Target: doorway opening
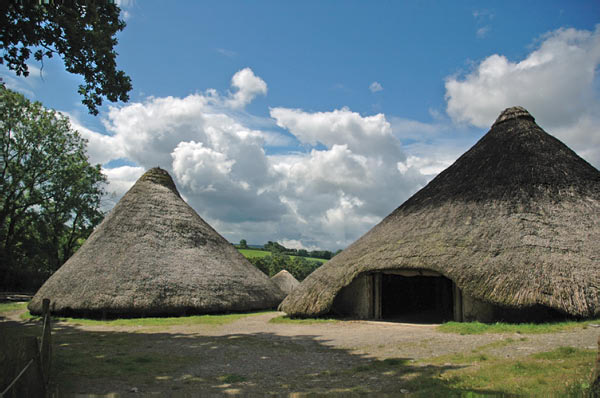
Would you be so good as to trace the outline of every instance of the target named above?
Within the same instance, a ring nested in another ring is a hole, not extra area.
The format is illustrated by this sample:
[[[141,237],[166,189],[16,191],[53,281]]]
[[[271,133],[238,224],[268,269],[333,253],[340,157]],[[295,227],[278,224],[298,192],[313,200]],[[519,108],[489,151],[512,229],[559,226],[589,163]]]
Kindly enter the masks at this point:
[[[440,275],[432,276],[413,275],[407,276],[394,273],[383,273],[381,277],[381,319],[403,322],[422,323],[442,323],[453,319],[453,285],[451,280]]]

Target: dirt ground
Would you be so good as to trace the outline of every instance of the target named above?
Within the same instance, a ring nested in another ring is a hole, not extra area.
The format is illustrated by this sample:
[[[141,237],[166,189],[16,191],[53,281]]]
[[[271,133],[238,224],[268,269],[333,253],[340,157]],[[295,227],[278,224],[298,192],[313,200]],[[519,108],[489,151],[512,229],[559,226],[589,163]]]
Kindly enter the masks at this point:
[[[437,326],[366,321],[345,321],[309,324],[269,323],[270,319],[284,314],[277,311],[246,317],[225,325],[184,325],[164,327],[117,327],[77,325],[58,322],[54,325],[55,380],[59,396],[96,397],[250,395],[255,396],[273,395],[294,397],[330,395],[357,396],[376,392],[382,395],[412,395],[434,383],[440,383],[439,375],[460,365],[430,360],[449,354],[478,352],[497,357],[516,358],[565,346],[595,350],[600,329],[591,327],[567,332],[534,335],[504,334],[460,335],[436,331]],[[20,320],[19,315],[24,311],[15,311],[0,317],[0,331],[19,327],[35,329],[34,322]],[[440,390],[459,397],[462,392],[442,385]],[[490,396],[495,392],[487,392],[479,396]]]

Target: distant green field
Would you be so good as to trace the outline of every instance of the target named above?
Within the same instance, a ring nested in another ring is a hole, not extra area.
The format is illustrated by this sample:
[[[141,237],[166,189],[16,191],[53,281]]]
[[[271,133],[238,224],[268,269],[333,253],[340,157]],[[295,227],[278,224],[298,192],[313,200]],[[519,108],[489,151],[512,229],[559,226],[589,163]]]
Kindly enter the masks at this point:
[[[238,249],[242,255],[243,254],[246,258],[252,258],[259,257],[259,258],[271,255],[271,252],[267,251],[260,250],[246,249]],[[322,263],[328,262],[326,261],[328,260],[317,258],[307,257],[303,257],[309,260],[314,261],[318,261]],[[289,256],[292,257],[298,257],[296,256]]]

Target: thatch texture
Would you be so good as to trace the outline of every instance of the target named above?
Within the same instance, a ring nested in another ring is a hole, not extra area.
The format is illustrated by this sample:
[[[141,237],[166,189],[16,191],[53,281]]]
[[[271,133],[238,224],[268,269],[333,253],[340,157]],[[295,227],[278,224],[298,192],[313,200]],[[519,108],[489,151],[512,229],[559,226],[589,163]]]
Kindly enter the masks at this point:
[[[275,307],[284,296],[270,279],[251,264],[230,244],[203,220],[180,196],[172,179],[166,171],[155,168],[145,173],[123,197],[83,245],[38,291],[28,307],[32,313],[40,313],[43,298],[51,298],[53,313],[96,316],[106,314],[114,316],[178,315],[186,313],[208,313],[262,309]]]
[[[544,132],[525,109],[515,106],[504,111],[486,135],[454,163],[357,241],[314,272],[281,304],[280,309],[293,316],[315,316],[328,313],[338,292],[362,273],[381,270],[414,269],[435,271],[452,280],[465,293],[476,299],[503,307],[516,309],[540,305],[577,317],[600,316],[600,180],[600,172],[577,155],[560,141]]]
[[[271,279],[280,289],[283,292],[287,295],[291,293],[300,283],[295,277],[286,270],[282,270],[276,274]]]

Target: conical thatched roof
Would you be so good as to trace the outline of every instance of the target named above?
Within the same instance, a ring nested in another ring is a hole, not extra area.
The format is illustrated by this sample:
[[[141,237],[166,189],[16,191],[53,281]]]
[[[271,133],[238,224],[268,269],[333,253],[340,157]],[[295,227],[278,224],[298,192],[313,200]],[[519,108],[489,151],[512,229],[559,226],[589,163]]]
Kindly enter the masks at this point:
[[[295,277],[286,270],[282,270],[275,275],[271,279],[280,289],[282,291],[287,295],[293,291],[300,283]]]
[[[282,300],[282,294],[270,279],[251,264],[230,244],[203,220],[180,196],[170,175],[162,169],[155,168],[146,172],[124,196],[83,245],[38,291],[28,307],[32,313],[40,313],[42,298],[48,298],[52,301],[51,309],[56,313],[96,316],[103,314],[130,316],[161,315],[192,313],[208,313],[272,308]]]
[[[581,158],[561,142],[543,131],[525,109],[515,106],[504,111],[487,134],[459,159],[352,245],[311,274],[279,307],[288,314],[298,316],[314,316],[328,313],[338,292],[361,273],[381,270],[414,269],[434,271],[452,280],[465,293],[478,300],[509,308],[521,308],[541,305],[577,317],[600,316],[600,180],[600,172]]]

